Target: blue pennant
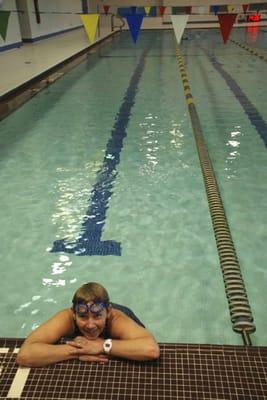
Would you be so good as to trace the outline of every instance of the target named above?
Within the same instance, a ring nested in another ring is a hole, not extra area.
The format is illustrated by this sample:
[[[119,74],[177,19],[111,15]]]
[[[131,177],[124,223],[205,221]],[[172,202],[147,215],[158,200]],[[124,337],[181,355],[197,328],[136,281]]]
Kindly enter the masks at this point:
[[[140,30],[144,16],[141,14],[133,14],[135,15],[130,15],[126,16],[126,17],[131,34],[134,41],[136,43]]]

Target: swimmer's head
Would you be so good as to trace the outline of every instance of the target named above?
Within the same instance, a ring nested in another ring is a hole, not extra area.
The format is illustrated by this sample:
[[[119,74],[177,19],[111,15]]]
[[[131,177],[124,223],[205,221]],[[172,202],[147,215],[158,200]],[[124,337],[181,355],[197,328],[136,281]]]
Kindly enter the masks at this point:
[[[72,302],[73,317],[80,332],[84,336],[89,339],[95,339],[101,335],[104,331],[111,308],[109,301],[109,296],[105,288],[99,284],[94,282],[90,282],[80,287],[74,294]]]
[[[110,302],[108,293],[106,289],[101,285],[98,283],[94,282],[90,282],[81,286],[75,293],[72,300],[73,305],[73,309],[75,309],[76,305],[82,303],[86,304],[91,302],[96,303],[102,303],[108,306]]]

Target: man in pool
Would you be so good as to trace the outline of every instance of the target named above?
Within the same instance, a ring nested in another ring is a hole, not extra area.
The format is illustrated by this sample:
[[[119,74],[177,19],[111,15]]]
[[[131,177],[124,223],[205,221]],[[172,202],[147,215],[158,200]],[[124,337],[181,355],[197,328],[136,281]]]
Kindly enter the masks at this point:
[[[23,344],[17,356],[17,363],[22,366],[33,367],[40,367],[65,360],[76,359],[87,362],[107,363],[112,356],[141,361],[158,359],[160,354],[158,345],[152,334],[147,330],[130,309],[110,302],[108,293],[102,285],[93,282],[82,285],[75,293],[72,302],[72,307],[59,312],[32,332]],[[59,341],[63,338],[68,338],[61,345]]]

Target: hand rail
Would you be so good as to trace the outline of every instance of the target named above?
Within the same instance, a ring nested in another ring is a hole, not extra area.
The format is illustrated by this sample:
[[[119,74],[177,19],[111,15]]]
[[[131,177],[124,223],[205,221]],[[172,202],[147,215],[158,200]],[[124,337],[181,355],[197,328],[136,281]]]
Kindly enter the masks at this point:
[[[111,29],[113,33],[114,29],[115,28],[119,28],[120,30],[120,32],[125,25],[125,22],[123,18],[119,15],[113,14],[111,16]],[[114,19],[115,17],[121,20],[122,24],[123,25],[117,26],[115,26],[114,23]]]

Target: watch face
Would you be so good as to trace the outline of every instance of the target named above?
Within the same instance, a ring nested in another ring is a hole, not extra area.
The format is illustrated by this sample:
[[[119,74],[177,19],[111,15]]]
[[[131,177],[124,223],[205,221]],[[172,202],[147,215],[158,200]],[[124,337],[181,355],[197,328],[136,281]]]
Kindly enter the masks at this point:
[[[112,347],[112,343],[111,339],[107,339],[104,343],[104,351],[108,353],[111,349]]]

